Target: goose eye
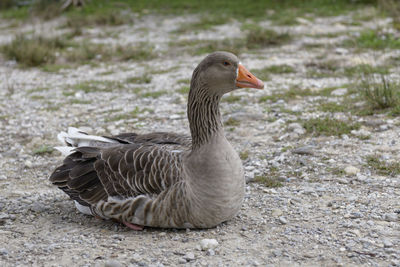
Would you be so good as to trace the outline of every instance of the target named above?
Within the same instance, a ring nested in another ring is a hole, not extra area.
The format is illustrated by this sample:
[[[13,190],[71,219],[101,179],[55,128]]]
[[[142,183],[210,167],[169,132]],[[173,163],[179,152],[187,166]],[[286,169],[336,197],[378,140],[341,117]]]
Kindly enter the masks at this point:
[[[226,61],[225,62],[224,60],[223,65],[226,66],[230,65],[230,63]]]

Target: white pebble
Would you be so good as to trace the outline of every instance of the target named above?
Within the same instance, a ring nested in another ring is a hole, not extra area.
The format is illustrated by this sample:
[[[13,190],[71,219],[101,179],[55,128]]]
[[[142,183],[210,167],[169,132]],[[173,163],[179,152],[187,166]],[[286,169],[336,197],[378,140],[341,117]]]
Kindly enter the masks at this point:
[[[209,249],[213,249],[217,247],[219,244],[217,240],[215,239],[204,239],[200,241],[200,244],[201,250],[205,251]]]

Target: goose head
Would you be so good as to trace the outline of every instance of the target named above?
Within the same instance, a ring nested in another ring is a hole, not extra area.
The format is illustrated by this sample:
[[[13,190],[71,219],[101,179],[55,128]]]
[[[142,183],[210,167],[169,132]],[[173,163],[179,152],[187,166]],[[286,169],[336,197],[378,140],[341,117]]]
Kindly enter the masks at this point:
[[[210,54],[202,60],[193,73],[191,84],[191,88],[202,87],[206,87],[209,94],[222,96],[224,94],[240,88],[250,88],[263,89],[264,85],[263,82],[252,74],[240,63],[238,58],[234,54],[227,52],[219,51]]]

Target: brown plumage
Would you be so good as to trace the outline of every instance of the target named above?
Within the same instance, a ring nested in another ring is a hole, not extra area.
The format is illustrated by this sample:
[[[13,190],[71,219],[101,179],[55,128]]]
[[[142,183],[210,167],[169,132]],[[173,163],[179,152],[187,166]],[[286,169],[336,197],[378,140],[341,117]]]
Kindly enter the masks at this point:
[[[161,132],[141,135],[133,133],[107,137],[90,136],[72,127],[67,133],[61,133],[58,138],[70,148],[62,147],[58,149],[68,155],[61,166],[56,169],[49,180],[76,201],[77,208],[85,213],[118,220],[128,225],[135,224],[143,226],[185,228],[203,228],[212,227],[233,217],[240,208],[244,193],[244,178],[241,162],[237,154],[225,138],[218,105],[223,94],[242,87],[264,88],[262,82],[249,73],[238,61],[237,57],[227,52],[215,52],[206,57],[198,66],[193,73],[188,101],[188,117],[190,125],[191,137]]]

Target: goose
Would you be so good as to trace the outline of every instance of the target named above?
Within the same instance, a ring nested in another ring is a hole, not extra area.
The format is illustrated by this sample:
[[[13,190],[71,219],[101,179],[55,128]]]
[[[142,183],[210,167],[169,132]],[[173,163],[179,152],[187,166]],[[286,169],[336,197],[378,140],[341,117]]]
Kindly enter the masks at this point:
[[[239,156],[225,137],[219,107],[221,97],[225,94],[240,88],[249,88],[264,89],[264,84],[244,67],[235,55],[221,51],[208,54],[193,71],[188,98],[187,111],[191,136],[179,135],[174,133],[160,132],[145,134],[128,133],[107,137],[94,136],[74,128],[69,128],[67,132],[61,132],[57,138],[65,145],[56,148],[66,156],[62,165],[55,169],[50,177],[50,181],[75,201],[76,208],[82,213],[105,219],[114,219],[134,230],[142,230],[144,226],[163,228],[211,228],[234,217],[241,207],[245,191],[244,171]]]

